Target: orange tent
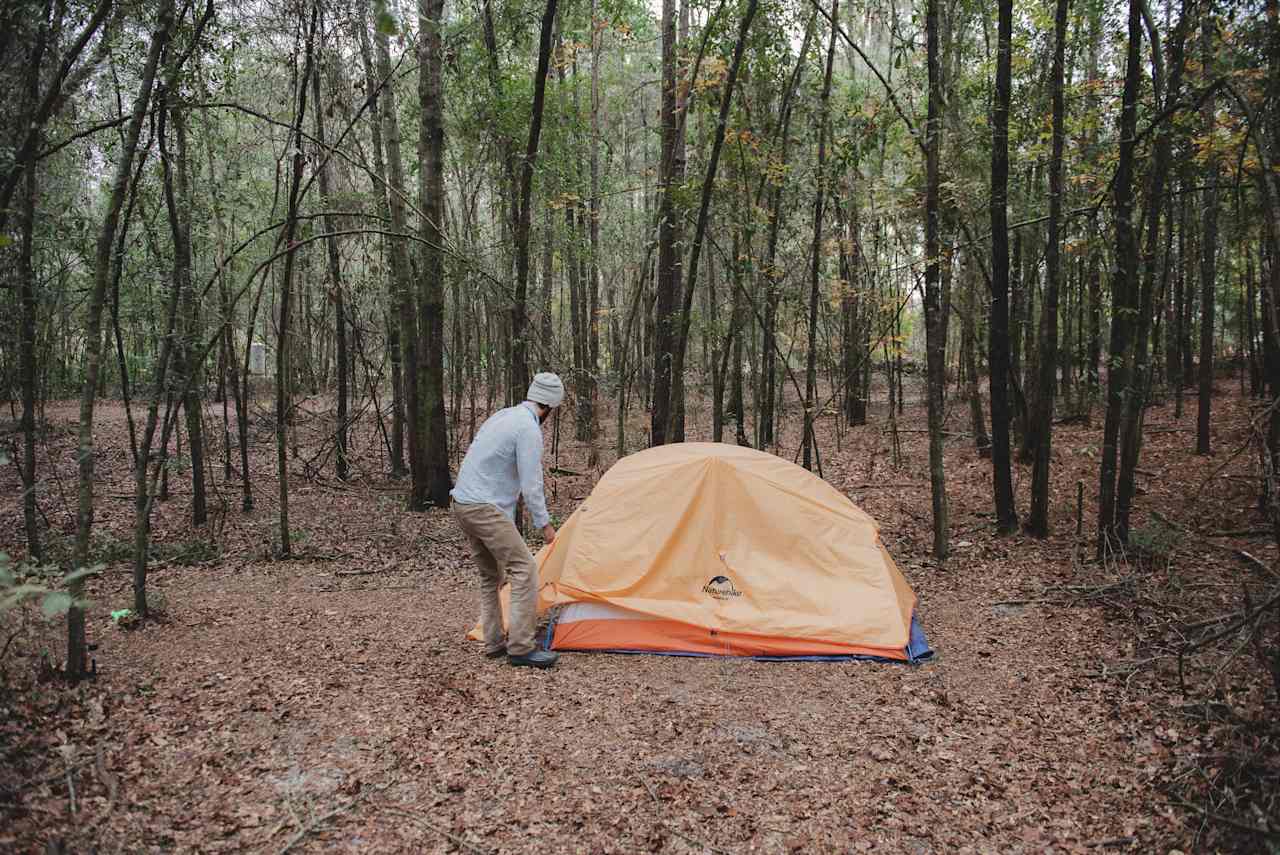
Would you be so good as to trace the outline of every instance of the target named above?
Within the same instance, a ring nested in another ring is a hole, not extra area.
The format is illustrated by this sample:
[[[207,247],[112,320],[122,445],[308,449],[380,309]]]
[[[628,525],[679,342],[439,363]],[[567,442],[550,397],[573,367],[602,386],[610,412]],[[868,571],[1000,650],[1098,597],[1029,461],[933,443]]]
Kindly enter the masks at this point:
[[[560,529],[557,539],[536,556],[540,570],[539,613],[560,607],[548,629],[548,646],[555,649],[772,657],[869,657],[914,661],[931,653],[912,617],[917,599],[879,539],[877,523],[840,492],[812,473],[774,455],[722,443],[679,443],[644,450],[617,461]]]

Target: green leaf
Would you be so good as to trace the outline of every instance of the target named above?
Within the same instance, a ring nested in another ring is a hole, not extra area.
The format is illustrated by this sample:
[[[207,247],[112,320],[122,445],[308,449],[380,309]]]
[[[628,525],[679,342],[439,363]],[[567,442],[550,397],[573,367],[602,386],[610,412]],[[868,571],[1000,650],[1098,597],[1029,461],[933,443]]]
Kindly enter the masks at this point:
[[[4,235],[0,235],[0,248],[2,248],[10,245],[13,243],[13,239],[11,237]]]
[[[126,608],[118,610],[114,610],[109,614],[113,622],[119,623],[120,620],[129,617],[133,614],[131,609]]]
[[[72,606],[72,599],[69,594],[62,592],[51,592],[45,596],[42,605],[42,610],[45,616],[51,618],[58,615],[66,613]]]
[[[395,36],[398,32],[398,24],[394,17],[386,10],[382,10],[377,14],[376,26],[378,33],[388,36]]]

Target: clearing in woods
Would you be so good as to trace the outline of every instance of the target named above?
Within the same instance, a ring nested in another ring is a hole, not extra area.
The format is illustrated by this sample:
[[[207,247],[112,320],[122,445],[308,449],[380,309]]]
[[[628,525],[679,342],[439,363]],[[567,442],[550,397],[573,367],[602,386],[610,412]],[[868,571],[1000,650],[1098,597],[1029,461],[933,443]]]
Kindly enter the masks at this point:
[[[1053,537],[1047,541],[991,533],[990,468],[963,435],[947,440],[954,556],[940,568],[931,558],[923,406],[907,408],[901,469],[892,468],[883,423],[853,428],[837,439],[830,417],[819,423],[825,477],[878,519],[884,539],[920,598],[919,614],[938,657],[921,666],[568,654],[548,673],[488,661],[463,637],[476,615],[474,570],[448,513],[404,511],[403,487],[378,476],[338,485],[321,455],[326,401],[311,400],[302,411],[291,502],[298,558],[276,561],[274,450],[265,401],[254,429],[255,512],[241,514],[237,482],[222,480],[220,446],[211,449],[217,510],[207,532],[191,530],[181,472],[156,512],[156,555],[149,583],[164,617],[130,632],[113,625],[109,612],[130,605],[131,480],[122,408],[104,403],[99,424],[98,540],[112,561],[90,588],[89,632],[99,677],[75,689],[36,679],[39,655],[61,650],[61,629],[25,612],[5,667],[0,845],[34,852],[61,841],[68,851],[687,852],[1147,852],[1195,848],[1205,825],[1178,800],[1195,786],[1180,779],[1224,732],[1218,723],[1185,715],[1176,669],[1152,624],[1236,609],[1246,569],[1231,549],[1243,548],[1269,566],[1275,554],[1267,539],[1209,541],[1182,532],[1243,529],[1255,499],[1248,452],[1233,464],[1192,456],[1191,415],[1175,424],[1171,405],[1151,410],[1139,498],[1143,561],[1096,563],[1075,558],[1076,480],[1084,480],[1086,542],[1093,528],[1099,429],[1070,424],[1055,431]],[[53,538],[72,532],[74,405],[49,405],[41,491]],[[594,483],[565,414],[557,464],[585,475],[548,475],[547,494],[555,518],[565,519]],[[1247,401],[1223,397],[1214,447],[1234,450],[1248,437]],[[3,549],[22,552],[18,475],[4,472]],[[383,466],[370,430],[355,471],[380,472]],[[1201,689],[1218,661],[1187,662],[1184,675]],[[706,410],[698,409],[690,439],[706,434]],[[1247,706],[1252,695],[1232,693],[1229,669],[1225,700]],[[1025,510],[1029,473],[1019,472],[1019,506]],[[798,437],[787,435],[781,453],[794,453]],[[1241,831],[1240,846],[1266,839]]]

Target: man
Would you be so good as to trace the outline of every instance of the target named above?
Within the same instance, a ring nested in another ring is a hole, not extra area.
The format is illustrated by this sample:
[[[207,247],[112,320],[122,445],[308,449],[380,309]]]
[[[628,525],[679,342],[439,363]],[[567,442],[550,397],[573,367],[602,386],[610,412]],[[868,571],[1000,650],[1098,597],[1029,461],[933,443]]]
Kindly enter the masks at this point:
[[[541,530],[548,544],[557,536],[545,505],[542,463],[543,440],[541,425],[565,397],[561,378],[550,372],[535,375],[522,404],[499,411],[487,419],[475,436],[465,456],[451,494],[453,515],[468,539],[481,576],[481,619],[484,631],[485,655],[493,659],[505,654],[510,665],[550,668],[557,662],[558,653],[536,649],[534,640],[537,616],[538,572],[531,552],[514,524],[517,497],[522,495],[535,527]],[[505,638],[498,590],[510,581],[510,627]]]

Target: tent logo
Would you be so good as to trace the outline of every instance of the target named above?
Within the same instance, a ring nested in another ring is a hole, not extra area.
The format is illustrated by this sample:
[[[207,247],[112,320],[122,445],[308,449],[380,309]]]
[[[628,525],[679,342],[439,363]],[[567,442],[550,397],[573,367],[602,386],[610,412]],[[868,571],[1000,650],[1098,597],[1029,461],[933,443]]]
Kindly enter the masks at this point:
[[[741,596],[742,592],[736,589],[731,580],[727,577],[723,575],[718,575],[713,577],[703,586],[702,591],[717,599],[725,600]]]

